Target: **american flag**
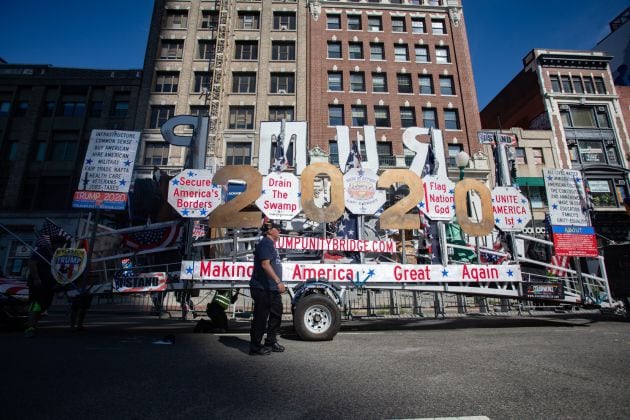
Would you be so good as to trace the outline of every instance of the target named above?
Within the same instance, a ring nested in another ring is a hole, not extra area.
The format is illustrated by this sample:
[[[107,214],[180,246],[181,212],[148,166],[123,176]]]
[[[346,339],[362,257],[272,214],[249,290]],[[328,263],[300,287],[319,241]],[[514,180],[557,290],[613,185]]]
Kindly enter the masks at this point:
[[[337,222],[336,237],[346,239],[358,239],[358,216],[346,210],[341,219]],[[356,142],[354,142],[352,146],[346,162],[345,171],[346,172],[353,168],[361,168],[361,156]],[[360,259],[359,254],[355,252],[348,252],[347,256],[356,260]]]
[[[570,261],[568,256],[559,256],[553,255],[551,258],[550,264],[556,266],[562,267],[562,268],[548,268],[548,274],[551,276],[556,276],[560,277],[566,275],[566,271],[562,269],[563,268],[569,268],[569,263]]]
[[[284,128],[284,122],[283,120],[281,131],[277,138],[275,151],[274,156],[274,161],[272,167],[272,171],[277,172],[284,171],[287,167],[287,160],[284,149],[284,135],[285,137]]]
[[[59,237],[65,240],[66,242],[71,240],[72,236],[66,232],[59,226],[57,225],[49,219],[46,218],[39,235],[39,238],[37,239],[36,246],[39,248],[47,247],[51,246],[51,242],[53,237]]]
[[[128,248],[136,251],[170,246],[178,240],[180,235],[180,225],[173,225],[162,228],[152,229],[147,229],[142,231],[130,233],[123,235],[123,239],[122,244]]]

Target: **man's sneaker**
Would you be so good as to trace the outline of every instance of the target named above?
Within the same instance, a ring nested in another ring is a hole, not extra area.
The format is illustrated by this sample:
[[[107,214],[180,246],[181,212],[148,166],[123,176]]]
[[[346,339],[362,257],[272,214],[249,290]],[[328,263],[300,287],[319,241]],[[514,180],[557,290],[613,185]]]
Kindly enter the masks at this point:
[[[24,332],[24,337],[28,338],[32,338],[35,337],[36,333],[36,331],[34,327],[28,327]]]
[[[270,351],[275,352],[283,352],[285,351],[285,347],[281,345],[277,342],[274,343],[270,345],[268,345],[264,346],[270,350]]]
[[[258,349],[250,349],[249,354],[250,355],[257,355],[264,356],[269,355],[271,354],[271,350],[269,348],[265,347],[262,347]]]

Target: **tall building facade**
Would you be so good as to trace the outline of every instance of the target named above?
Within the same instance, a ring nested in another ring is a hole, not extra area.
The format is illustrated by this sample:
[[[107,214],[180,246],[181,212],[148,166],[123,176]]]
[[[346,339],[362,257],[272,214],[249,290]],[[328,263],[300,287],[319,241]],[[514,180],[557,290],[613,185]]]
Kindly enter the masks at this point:
[[[524,69],[480,112],[483,128],[516,127],[551,130],[553,137],[553,147],[560,168],[576,169],[581,171],[591,194],[594,207],[593,223],[598,233],[610,239],[625,240],[630,228],[630,223],[623,210],[623,200],[629,196],[628,181],[630,150],[630,138],[622,111],[622,103],[615,87],[610,66],[611,57],[602,52],[534,49],[523,59]]]
[[[156,0],[146,55],[137,129],[144,131],[137,169],[146,175],[156,166],[178,169],[184,165],[185,153],[182,148],[165,143],[158,128],[169,118],[181,114],[206,115],[211,108],[209,101],[213,78],[221,81],[222,90],[217,139],[212,151],[218,165],[257,164],[260,121],[308,121],[308,147],[325,153],[333,163],[338,159],[334,125],[347,125],[359,132],[365,124],[376,126],[379,156],[383,167],[406,166],[411,158],[403,148],[402,133],[407,126],[441,128],[451,159],[462,149],[473,155],[481,150],[475,137],[480,124],[469,50],[460,0],[342,1],[283,0],[262,1]],[[221,7],[228,9],[226,21],[221,20]],[[216,74],[217,60],[221,60],[221,74]],[[223,22],[228,26],[224,36],[220,33]],[[489,174],[485,167],[479,174]]]
[[[245,1],[234,0],[224,1],[191,0],[185,1],[156,0],[151,26],[144,67],[146,74],[142,87],[137,129],[143,131],[138,170],[147,173],[155,166],[177,169],[184,165],[185,152],[182,148],[165,143],[160,133],[160,126],[173,115],[209,115],[213,76],[221,86],[218,132],[212,153],[218,165],[257,164],[260,121],[306,120],[306,2],[285,0]],[[225,44],[217,55],[217,42]],[[215,75],[218,63],[223,71]],[[223,12],[227,18],[224,22],[220,17]],[[227,26],[223,34],[220,25]]]
[[[375,126],[380,167],[407,166],[410,158],[402,143],[402,135],[405,129],[412,126],[437,128],[443,131],[445,147],[454,166],[454,156],[463,149],[473,155],[481,149],[476,138],[480,123],[465,24],[460,0],[401,0],[397,1],[310,1],[308,68],[308,103],[309,143],[329,153],[331,162],[338,161],[335,125],[351,126],[352,139],[366,125]]]

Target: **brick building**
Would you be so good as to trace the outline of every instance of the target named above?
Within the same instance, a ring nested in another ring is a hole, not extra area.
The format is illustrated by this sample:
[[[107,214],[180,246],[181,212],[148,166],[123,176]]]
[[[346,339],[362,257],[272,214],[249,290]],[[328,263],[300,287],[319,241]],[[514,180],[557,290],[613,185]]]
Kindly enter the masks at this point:
[[[406,127],[414,126],[439,128],[443,131],[445,146],[454,166],[454,156],[462,149],[473,155],[481,149],[476,138],[480,125],[475,87],[462,8],[459,0],[427,1],[401,1],[384,2],[330,1],[311,2],[308,23],[308,113],[310,146],[328,151],[332,162],[338,161],[335,125],[350,125],[353,139],[365,124],[375,126],[380,167],[405,166],[405,153],[402,141],[402,133]]]
[[[534,49],[523,60],[524,68],[480,113],[483,128],[515,127],[551,130],[553,137],[553,150],[558,159],[558,167],[578,169],[582,172],[591,193],[594,206],[593,224],[599,234],[612,239],[625,240],[630,224],[623,210],[623,201],[628,195],[628,159],[630,155],[630,140],[622,109],[625,100],[619,93],[614,83],[609,65],[611,57],[602,52]]]

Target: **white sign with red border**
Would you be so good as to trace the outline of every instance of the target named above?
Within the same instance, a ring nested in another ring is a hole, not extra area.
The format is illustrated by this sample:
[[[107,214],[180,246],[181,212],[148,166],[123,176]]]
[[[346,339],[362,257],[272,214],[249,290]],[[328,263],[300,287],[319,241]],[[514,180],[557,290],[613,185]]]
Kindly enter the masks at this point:
[[[182,217],[193,218],[205,218],[221,204],[221,187],[212,183],[213,170],[187,169],[180,173],[169,182],[168,198],[168,202]]]
[[[268,175],[263,177],[262,188],[262,194],[255,202],[258,207],[268,218],[276,220],[292,220],[301,210],[301,204],[300,181],[294,174],[287,172],[273,172]]]
[[[434,221],[449,221],[455,216],[455,204],[454,193],[455,185],[451,180],[446,177],[435,175],[423,177],[424,195],[424,199],[418,205],[419,209],[429,218]]]
[[[344,185],[345,207],[354,214],[373,214],[386,203],[386,194],[384,190],[377,190],[378,175],[373,170],[362,168],[351,168],[343,176]]]
[[[391,240],[385,241],[362,240],[338,238],[296,237],[298,236],[280,236],[276,243],[276,247],[282,249],[309,250],[323,250],[328,251],[351,252],[386,253],[396,253],[396,242]]]
[[[513,187],[495,187],[492,191],[492,205],[495,225],[502,231],[515,232],[521,232],[531,220],[531,213],[528,199],[517,189]]]
[[[522,282],[520,266],[516,265],[478,265],[470,264],[441,266],[443,265],[380,264],[376,265],[356,264],[307,264],[286,262],[282,264],[284,282],[300,282],[315,278],[325,278],[330,282],[338,282],[362,286],[368,283],[415,283],[469,282],[473,283],[486,282]],[[199,261],[183,260],[181,267],[181,279],[211,281],[249,281],[253,272],[253,262],[233,262],[213,260],[203,260]]]

